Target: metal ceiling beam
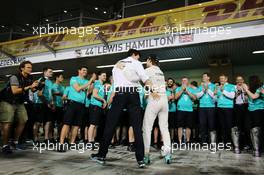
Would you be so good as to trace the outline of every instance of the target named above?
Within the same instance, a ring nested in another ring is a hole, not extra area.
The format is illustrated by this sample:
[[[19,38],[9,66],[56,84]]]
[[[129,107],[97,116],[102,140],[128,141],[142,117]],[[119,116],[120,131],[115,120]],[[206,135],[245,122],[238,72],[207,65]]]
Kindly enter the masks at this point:
[[[42,45],[46,48],[52,53],[53,53],[53,54],[56,58],[56,50],[49,45],[48,44],[48,43],[41,40],[40,43]]]
[[[100,31],[97,35],[98,37],[104,45],[108,48],[109,48],[109,45],[105,38],[104,38],[102,33]]]
[[[16,57],[13,55],[1,49],[0,48],[0,53],[1,53],[6,56],[12,59],[12,60],[16,60]]]

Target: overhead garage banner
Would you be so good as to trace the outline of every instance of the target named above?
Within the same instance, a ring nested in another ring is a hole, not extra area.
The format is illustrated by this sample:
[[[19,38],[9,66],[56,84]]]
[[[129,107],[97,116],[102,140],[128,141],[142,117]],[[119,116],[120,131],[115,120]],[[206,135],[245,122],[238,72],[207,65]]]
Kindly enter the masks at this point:
[[[43,42],[56,51],[71,48],[76,48],[84,46],[89,46],[118,41],[122,41],[132,39],[160,35],[170,32],[178,32],[185,27],[202,28],[215,26],[219,26],[262,19],[264,18],[264,0],[221,0],[191,6],[158,12],[145,15],[122,19],[118,20],[80,28],[68,30],[61,28],[54,27],[45,30],[56,34],[47,34],[42,36],[38,36],[2,43],[0,43],[0,49],[5,52],[14,56],[22,56],[42,53],[50,51],[43,44]],[[35,34],[43,32],[37,26],[34,30]],[[7,58],[3,54],[0,58]],[[83,33],[85,29],[86,34]]]

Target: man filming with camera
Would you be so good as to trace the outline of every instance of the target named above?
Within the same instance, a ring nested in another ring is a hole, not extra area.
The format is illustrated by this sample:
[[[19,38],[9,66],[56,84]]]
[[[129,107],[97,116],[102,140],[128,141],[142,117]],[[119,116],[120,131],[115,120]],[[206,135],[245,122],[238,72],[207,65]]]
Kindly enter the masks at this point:
[[[18,74],[9,77],[9,81],[6,86],[1,92],[0,113],[0,123],[2,124],[3,138],[3,142],[2,151],[4,154],[8,154],[12,153],[12,149],[8,143],[9,138],[9,134],[11,126],[16,121],[16,126],[14,134],[14,143],[16,147],[18,144],[18,140],[24,128],[25,124],[28,119],[27,113],[24,104],[24,102],[28,95],[29,90],[34,91],[38,85],[38,81],[34,81],[31,75],[32,69],[32,63],[29,61],[23,61],[19,66],[19,70]]]

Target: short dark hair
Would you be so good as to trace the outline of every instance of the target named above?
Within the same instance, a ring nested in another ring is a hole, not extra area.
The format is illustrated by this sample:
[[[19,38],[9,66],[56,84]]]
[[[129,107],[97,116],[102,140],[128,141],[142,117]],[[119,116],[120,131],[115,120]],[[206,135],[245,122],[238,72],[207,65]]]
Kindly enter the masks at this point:
[[[140,52],[138,50],[134,49],[129,49],[127,53],[127,56],[132,56],[134,54],[136,57],[137,55],[141,56]]]
[[[146,60],[150,60],[152,64],[152,65],[159,66],[159,62],[157,56],[154,54],[152,54],[148,56]]]
[[[88,67],[86,66],[81,66],[77,69],[80,70],[84,68],[88,70]]]
[[[170,76],[167,80],[167,81],[172,80],[174,84],[175,82],[176,81],[172,78]]]
[[[249,77],[249,88],[252,93],[255,93],[259,87],[260,88],[262,85],[262,83],[259,77],[260,76],[254,75],[253,75]]]
[[[211,76],[209,72],[205,72],[201,75],[205,75],[205,73],[208,77],[212,77]]]
[[[49,69],[53,69],[50,67],[44,67],[43,69],[43,73],[47,71]]]
[[[191,84],[192,85],[196,87],[198,87],[198,83],[196,81],[192,81]]]
[[[62,75],[63,77],[63,73],[61,72],[59,72],[54,75],[55,79],[60,77]]]
[[[98,71],[97,73],[97,77],[98,76],[104,73],[106,74],[106,72],[104,71]]]
[[[28,64],[33,65],[32,62],[28,61],[24,61],[20,63],[19,67],[19,71],[22,72],[22,68],[25,68],[25,65]]]
[[[224,76],[227,78],[227,76],[226,75],[222,73],[222,74],[219,75],[219,77]]]

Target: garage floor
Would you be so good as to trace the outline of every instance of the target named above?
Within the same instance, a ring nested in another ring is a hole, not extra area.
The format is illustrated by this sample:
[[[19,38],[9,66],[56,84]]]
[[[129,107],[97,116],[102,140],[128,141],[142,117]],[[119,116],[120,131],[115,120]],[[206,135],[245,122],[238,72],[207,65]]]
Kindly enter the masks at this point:
[[[159,152],[153,150],[151,157],[153,161],[151,165],[144,169],[138,169],[133,153],[126,151],[126,147],[119,146],[114,149],[110,149],[107,159],[107,163],[103,166],[89,160],[89,156],[93,151],[86,151],[83,153],[78,153],[78,151],[69,151],[65,153],[60,153],[53,151],[44,151],[41,155],[38,151],[31,148],[21,151],[17,151],[9,157],[4,156],[0,152],[0,174],[6,175],[9,174],[37,174],[41,175],[58,174],[69,174],[73,175],[78,174],[94,174],[98,175],[113,174],[123,175],[132,174],[156,174],[154,175],[163,174],[192,175],[193,174],[212,174],[216,175],[218,174],[243,175],[264,174],[264,157],[260,158],[253,158],[250,153],[243,153],[239,155],[235,155],[230,151],[219,151],[214,154],[207,151],[178,151],[173,153],[173,163],[170,165],[165,165],[162,159],[159,158]]]

